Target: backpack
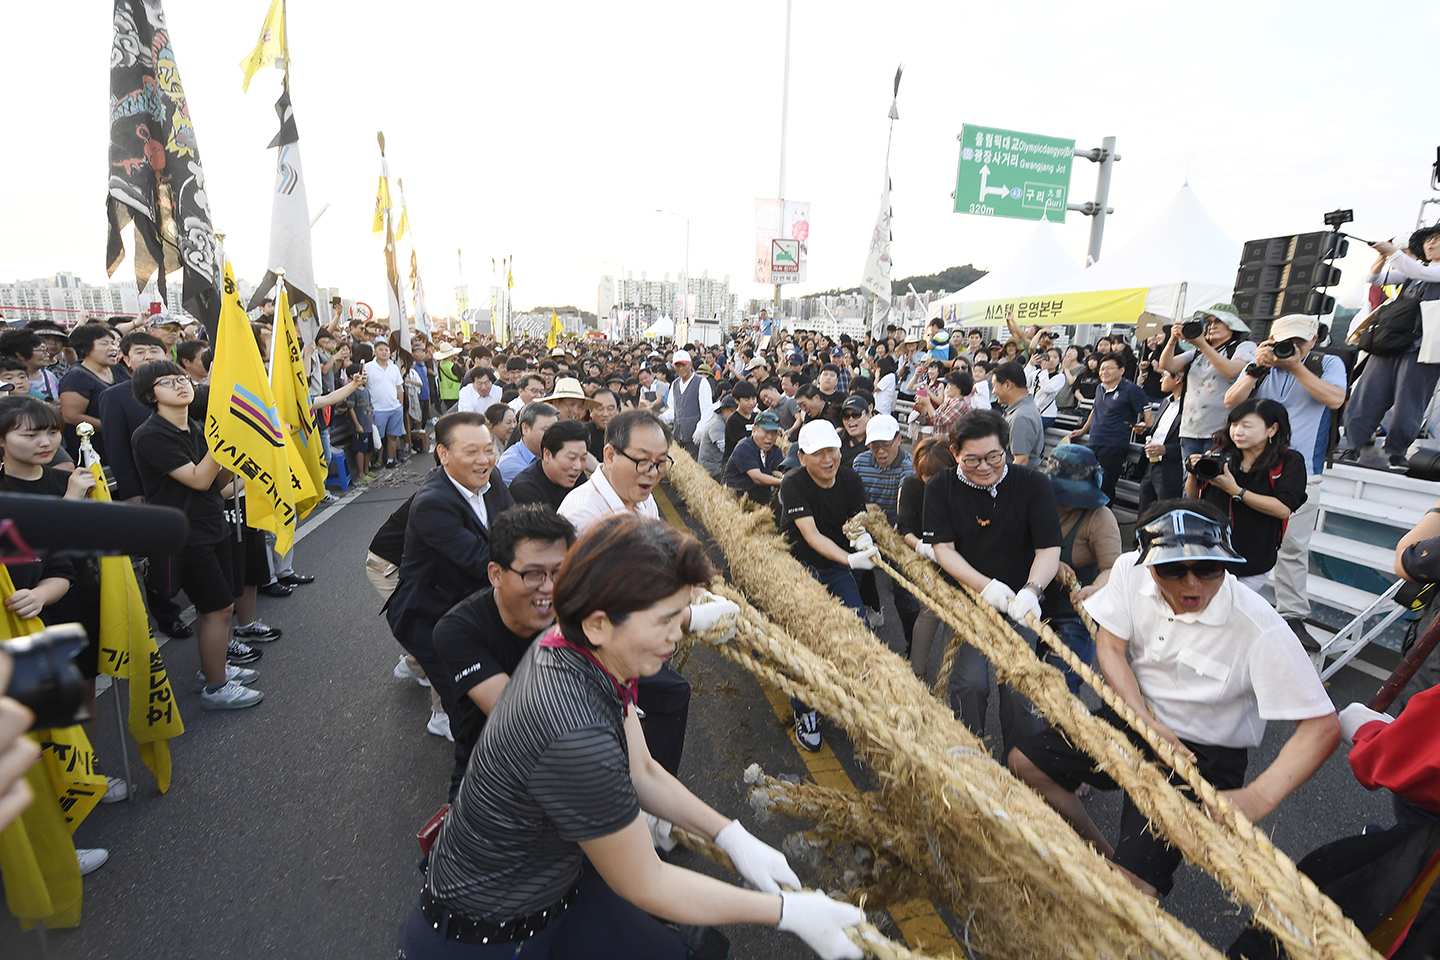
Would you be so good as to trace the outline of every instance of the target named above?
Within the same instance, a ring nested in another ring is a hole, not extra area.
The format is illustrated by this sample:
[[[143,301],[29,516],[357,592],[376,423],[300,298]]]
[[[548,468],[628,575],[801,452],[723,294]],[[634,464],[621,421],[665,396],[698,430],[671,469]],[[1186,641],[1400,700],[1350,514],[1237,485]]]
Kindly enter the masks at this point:
[[[1431,283],[1407,281],[1399,293],[1372,312],[1355,335],[1354,342],[1359,348],[1373,355],[1385,357],[1403,355],[1414,347],[1420,331],[1421,301],[1429,298]]]

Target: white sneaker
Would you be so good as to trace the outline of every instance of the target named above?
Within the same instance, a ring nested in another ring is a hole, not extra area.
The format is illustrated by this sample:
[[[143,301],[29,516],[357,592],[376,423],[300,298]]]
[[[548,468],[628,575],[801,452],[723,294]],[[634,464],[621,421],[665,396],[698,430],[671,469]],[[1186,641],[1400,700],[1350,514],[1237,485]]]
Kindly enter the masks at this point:
[[[109,851],[104,848],[75,848],[80,871],[82,877],[94,872],[106,863],[109,857]]]
[[[264,698],[260,691],[251,689],[236,680],[229,680],[218,691],[212,692],[202,690],[200,697],[202,709],[215,710],[241,709],[254,706]]]
[[[443,737],[453,743],[454,738],[451,732],[449,714],[443,712],[433,712],[427,724],[427,731],[434,735]]]
[[[107,776],[107,790],[100,802],[108,804],[126,800],[129,796],[129,789],[126,781],[119,777]]]
[[[258,671],[226,663],[226,682],[234,681],[244,685],[253,684],[258,678]],[[208,682],[203,671],[197,671],[194,689],[201,692]]]
[[[406,657],[402,656],[393,671],[393,675],[396,679],[405,680],[413,680],[423,687],[429,688],[431,684],[429,680],[417,674],[409,667]]]

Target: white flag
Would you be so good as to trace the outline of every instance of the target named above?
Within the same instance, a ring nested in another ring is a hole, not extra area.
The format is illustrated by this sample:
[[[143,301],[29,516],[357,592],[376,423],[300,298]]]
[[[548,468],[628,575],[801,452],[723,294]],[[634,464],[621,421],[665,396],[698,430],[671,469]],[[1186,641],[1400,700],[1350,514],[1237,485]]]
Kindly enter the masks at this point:
[[[315,306],[300,332],[308,340],[313,339],[318,298],[314,277],[309,212],[295,122],[287,87],[275,107],[281,122],[280,132],[269,146],[277,148],[277,172],[272,201],[272,223],[266,277],[257,290],[269,292],[275,280],[274,269],[283,268],[292,302],[303,296]]]
[[[890,250],[891,231],[890,182],[887,169],[884,189],[882,193],[880,206],[864,268],[861,288],[883,300],[888,308],[891,295],[891,272],[892,266]]]

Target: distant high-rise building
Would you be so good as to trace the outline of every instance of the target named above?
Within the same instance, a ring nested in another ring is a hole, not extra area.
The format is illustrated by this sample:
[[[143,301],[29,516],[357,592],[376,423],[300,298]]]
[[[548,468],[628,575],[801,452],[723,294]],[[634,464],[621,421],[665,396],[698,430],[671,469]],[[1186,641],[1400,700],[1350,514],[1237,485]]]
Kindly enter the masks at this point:
[[[140,313],[140,298],[133,283],[120,282],[103,285],[85,283],[71,273],[63,272],[51,277],[0,284],[0,315],[9,321],[49,320],[64,323],[73,323],[92,317],[101,319],[113,315]]]
[[[667,316],[673,319],[719,319],[723,322],[734,321],[738,307],[738,297],[731,293],[729,274],[720,280],[710,278],[707,270],[697,277],[691,276],[683,286],[680,279],[672,280],[668,273],[659,281],[649,281],[643,270],[638,281],[631,272],[617,282],[608,276],[601,278],[602,306],[606,284],[613,282],[615,287],[613,306],[625,310],[648,307],[658,316]],[[601,316],[607,316],[610,311],[602,309]]]

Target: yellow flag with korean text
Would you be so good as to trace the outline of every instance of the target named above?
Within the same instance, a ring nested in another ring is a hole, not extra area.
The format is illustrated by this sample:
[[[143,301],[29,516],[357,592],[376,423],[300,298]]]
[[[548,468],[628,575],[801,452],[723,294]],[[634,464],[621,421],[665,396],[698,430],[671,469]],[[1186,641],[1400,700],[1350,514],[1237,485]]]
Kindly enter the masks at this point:
[[[303,353],[290,309],[285,284],[281,283],[277,299],[271,361],[271,386],[277,410],[286,429],[287,453],[295,486],[294,499],[297,515],[303,518],[322,497],[328,469],[309,397],[309,379],[306,374]]]
[[[75,928],[80,920],[82,885],[71,833],[106,793],[105,776],[96,772],[94,754],[81,726],[28,733],[42,748],[41,760],[32,766],[25,777],[35,799],[19,818],[0,831],[0,874],[8,906],[26,932],[42,921],[49,928]],[[7,568],[0,564],[0,643],[43,630],[44,624],[37,618],[20,619],[2,604],[16,590]]]
[[[168,741],[185,731],[169,676],[149,624],[148,612],[129,556],[100,556],[100,634],[97,640],[100,672],[129,681],[129,731],[139,745],[140,759],[155,777],[161,794],[167,792],[171,781],[171,758]],[[111,499],[100,462],[89,466],[97,481],[90,498],[101,502]]]
[[[242,89],[248,93],[248,86],[255,73],[263,67],[271,65],[279,61],[283,63],[287,54],[284,47],[284,7],[283,0],[272,0],[257,44],[250,55],[239,63],[244,75]]]
[[[547,349],[552,349],[557,345],[559,336],[564,333],[564,328],[556,312],[552,311],[552,317],[547,338]]]
[[[217,327],[205,429],[206,442],[221,466],[244,478],[246,494],[246,524],[274,533],[277,551],[282,555],[291,548],[297,521],[293,483],[285,448],[286,436],[249,318],[240,302],[230,264],[225,263],[221,312]]]

